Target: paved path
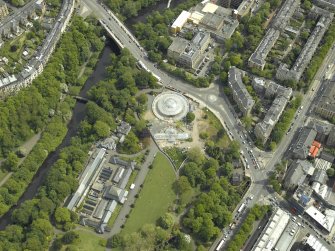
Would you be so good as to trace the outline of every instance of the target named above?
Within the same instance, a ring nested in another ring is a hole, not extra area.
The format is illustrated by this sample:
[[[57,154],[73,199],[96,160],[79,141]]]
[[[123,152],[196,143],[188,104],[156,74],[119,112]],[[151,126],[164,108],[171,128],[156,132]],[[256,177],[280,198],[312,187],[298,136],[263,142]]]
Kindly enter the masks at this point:
[[[151,141],[151,143],[148,149],[149,149],[149,154],[147,155],[145,160],[141,167],[140,171],[138,173],[134,182],[135,186],[136,185],[134,189],[129,191],[128,197],[118,215],[112,227],[110,232],[107,232],[103,234],[103,236],[108,238],[120,232],[121,230],[121,226],[125,224],[127,218],[125,217],[130,213],[131,209],[131,205],[136,201],[135,195],[139,193],[141,188],[140,185],[143,184],[147,174],[150,169],[149,168],[149,167],[152,163],[156,155],[156,154],[159,150],[155,143]]]
[[[19,160],[18,166],[19,165],[23,164],[22,163],[29,154],[32,149],[36,144],[40,138],[41,134],[41,132],[40,132],[36,134],[20,146],[23,148],[27,151],[25,156]],[[13,173],[14,172],[9,172],[0,182],[0,187],[6,183],[9,178],[10,178]]]

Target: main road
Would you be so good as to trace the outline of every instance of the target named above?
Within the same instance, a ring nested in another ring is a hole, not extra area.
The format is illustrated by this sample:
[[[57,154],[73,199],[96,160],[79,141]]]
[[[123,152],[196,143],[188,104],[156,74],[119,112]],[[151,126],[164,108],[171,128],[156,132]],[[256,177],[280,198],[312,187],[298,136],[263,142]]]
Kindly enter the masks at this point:
[[[220,120],[225,129],[230,132],[233,138],[239,142],[245,158],[248,163],[252,163],[252,159],[248,152],[250,148],[244,137],[238,129],[240,125],[230,110],[227,100],[220,93],[220,87],[215,84],[208,88],[197,88],[177,78],[170,76],[154,66],[156,65],[147,59],[147,54],[136,39],[122,22],[105,6],[100,4],[95,0],[82,0],[96,16],[96,17],[104,22],[111,30],[124,47],[128,49],[137,60],[141,60],[151,72],[160,77],[162,86],[171,87],[185,94],[211,110]],[[335,52],[333,48],[328,54],[322,65],[317,73],[311,87],[316,91],[310,91],[303,97],[303,108],[299,114],[293,125],[290,133],[286,135],[278,145],[276,151],[272,155],[270,159],[262,169],[257,169],[250,164],[250,169],[245,170],[250,176],[252,182],[248,192],[241,201],[241,204],[249,194],[253,194],[254,198],[248,205],[249,208],[262,197],[268,196],[269,192],[267,188],[267,172],[274,170],[276,163],[282,160],[284,154],[298,128],[302,126],[306,117],[307,112],[324,75],[327,69],[327,65],[334,60]],[[222,234],[214,243],[211,249],[212,251],[222,237]],[[261,156],[266,153],[260,154]]]

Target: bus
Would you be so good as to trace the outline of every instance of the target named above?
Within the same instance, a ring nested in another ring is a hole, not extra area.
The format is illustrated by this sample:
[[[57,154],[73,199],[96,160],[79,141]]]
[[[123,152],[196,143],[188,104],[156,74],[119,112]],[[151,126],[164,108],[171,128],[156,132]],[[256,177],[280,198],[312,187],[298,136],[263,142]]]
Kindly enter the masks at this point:
[[[240,213],[244,210],[246,205],[245,202],[241,204],[237,212]]]
[[[222,247],[225,241],[223,238],[218,245],[216,249],[216,251],[219,251]]]
[[[156,78],[158,82],[161,82],[161,78],[152,72],[151,74]]]
[[[151,72],[150,71],[146,66],[140,59],[138,62],[138,67],[139,67],[147,71],[147,72]]]

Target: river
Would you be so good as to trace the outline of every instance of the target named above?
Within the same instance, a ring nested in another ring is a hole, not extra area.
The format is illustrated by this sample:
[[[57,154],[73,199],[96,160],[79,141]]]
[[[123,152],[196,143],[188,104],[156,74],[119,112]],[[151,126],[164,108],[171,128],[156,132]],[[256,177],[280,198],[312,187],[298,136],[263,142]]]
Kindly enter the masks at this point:
[[[0,230],[4,230],[6,226],[11,223],[11,216],[14,210],[18,208],[22,203],[35,197],[39,188],[43,183],[49,170],[58,159],[60,151],[65,147],[69,146],[72,137],[76,135],[80,122],[86,117],[86,104],[77,101],[74,108],[72,117],[68,125],[68,131],[62,142],[55,151],[50,153],[37,172],[23,194],[18,201],[17,204],[10,208],[8,212],[0,218]],[[88,78],[80,92],[79,96],[86,98],[90,88],[100,81],[106,78],[107,74],[106,68],[111,62],[110,54],[114,51],[117,55],[120,51],[115,42],[109,39],[108,39],[93,72],[89,78]],[[146,17],[154,11],[162,11],[166,9],[168,0],[164,0],[159,2],[155,5],[146,8],[139,11],[138,16],[131,18],[126,21],[126,25],[131,29],[133,24],[140,22],[144,22]],[[170,7],[172,8],[186,0],[172,0]]]
[[[36,195],[39,188],[43,183],[49,170],[57,160],[59,156],[60,151],[65,147],[70,146],[71,138],[76,135],[80,122],[85,118],[86,114],[86,104],[81,102],[77,101],[73,110],[73,114],[71,119],[68,125],[68,130],[66,135],[62,142],[55,151],[50,153],[41,166],[33,178],[32,182],[28,186],[24,193],[20,198],[15,206],[11,207],[11,209],[4,215],[0,219],[0,230],[3,230],[7,225],[11,223],[11,216],[14,210],[20,206],[24,201],[33,199]],[[112,52],[118,54],[120,51],[115,42],[108,39],[104,48],[100,55],[99,59],[91,76],[88,78],[80,92],[79,96],[86,98],[87,97],[87,93],[91,87],[107,77],[107,72],[106,68],[111,62],[111,58],[110,56]]]

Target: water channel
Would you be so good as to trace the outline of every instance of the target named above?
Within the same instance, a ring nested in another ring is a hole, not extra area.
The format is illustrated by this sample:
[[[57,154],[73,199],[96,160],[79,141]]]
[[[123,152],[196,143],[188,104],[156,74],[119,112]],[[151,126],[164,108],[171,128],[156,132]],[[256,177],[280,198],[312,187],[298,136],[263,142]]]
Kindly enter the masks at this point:
[[[50,153],[41,166],[35,175],[22,196],[21,196],[16,205],[12,206],[9,211],[0,218],[0,230],[4,230],[6,226],[10,224],[13,211],[18,208],[21,204],[27,200],[33,199],[36,195],[40,186],[43,184],[49,170],[58,159],[60,151],[65,147],[69,146],[71,139],[76,133],[80,123],[86,117],[86,104],[77,101],[74,108],[72,117],[68,125],[68,131],[62,142],[55,151]],[[80,92],[79,96],[87,98],[87,93],[89,89],[100,81],[106,78],[107,74],[106,68],[111,62],[110,54],[113,52],[117,54],[120,52],[115,42],[109,39],[108,39],[98,61],[94,71],[88,79]],[[128,19],[126,22],[127,27],[131,30],[132,25],[136,23],[145,21],[145,18],[154,11],[162,11],[166,9],[168,0],[164,0],[159,2],[155,5],[146,8],[139,11],[138,16]],[[170,7],[172,8],[186,0],[172,0]]]
[[[81,102],[77,101],[74,108],[72,117],[68,125],[68,131],[65,137],[62,142],[55,151],[50,153],[41,166],[33,178],[32,182],[28,186],[23,195],[21,196],[16,205],[15,205],[4,215],[0,219],[0,230],[3,230],[7,225],[11,223],[11,216],[14,210],[20,206],[24,201],[29,200],[34,198],[37,193],[39,188],[43,183],[49,170],[57,160],[59,156],[60,151],[65,147],[69,146],[72,137],[76,135],[80,122],[85,118],[86,114],[86,104]],[[87,93],[91,87],[107,77],[107,72],[106,67],[111,64],[111,59],[110,54],[113,52],[117,54],[120,52],[115,42],[108,39],[94,70],[90,77],[88,78],[80,92],[79,96],[87,98]]]

